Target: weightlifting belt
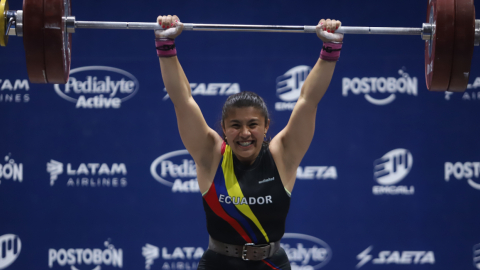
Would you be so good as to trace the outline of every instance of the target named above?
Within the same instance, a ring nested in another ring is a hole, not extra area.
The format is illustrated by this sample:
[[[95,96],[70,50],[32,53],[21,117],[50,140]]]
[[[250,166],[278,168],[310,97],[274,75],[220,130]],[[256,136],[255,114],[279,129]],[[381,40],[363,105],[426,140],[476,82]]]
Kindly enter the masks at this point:
[[[273,242],[266,244],[256,245],[253,243],[247,243],[243,245],[234,245],[228,244],[218,241],[214,239],[210,236],[208,249],[209,249],[223,255],[241,258],[246,261],[251,260],[257,261],[265,259],[271,257],[280,247],[280,241]]]

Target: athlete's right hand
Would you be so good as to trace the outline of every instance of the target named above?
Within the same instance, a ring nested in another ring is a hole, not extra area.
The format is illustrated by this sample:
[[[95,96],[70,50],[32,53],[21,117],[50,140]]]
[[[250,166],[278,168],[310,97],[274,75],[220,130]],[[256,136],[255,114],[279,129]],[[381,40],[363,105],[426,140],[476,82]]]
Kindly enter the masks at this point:
[[[323,19],[321,19],[316,27],[317,36],[324,42],[342,42],[343,40],[344,35],[340,33],[335,33],[335,29],[336,30],[341,26],[341,22],[337,20]]]
[[[173,15],[174,16],[169,15],[167,16],[158,16],[157,19],[157,23],[163,27],[161,28],[163,29],[155,30],[155,34],[156,38],[165,38],[174,39],[179,35],[180,35],[183,29],[183,25],[178,17],[179,16]]]

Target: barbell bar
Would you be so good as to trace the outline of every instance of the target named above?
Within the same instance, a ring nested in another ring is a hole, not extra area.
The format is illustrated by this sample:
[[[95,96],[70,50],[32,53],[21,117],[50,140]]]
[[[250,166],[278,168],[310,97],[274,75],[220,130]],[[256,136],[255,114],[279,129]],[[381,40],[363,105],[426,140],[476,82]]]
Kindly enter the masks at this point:
[[[77,21],[75,16],[71,16],[71,7],[70,0],[23,0],[23,10],[8,10],[8,0],[0,0],[0,30],[5,34],[0,36],[0,45],[6,46],[8,42],[8,36],[23,36],[26,55],[27,67],[30,81],[34,83],[56,83],[65,84],[68,80],[71,56],[71,34],[75,32],[75,28],[84,29],[163,30],[161,26],[156,23],[134,22]],[[421,28],[389,27],[360,27],[342,26],[335,32],[347,34],[409,35],[420,35],[425,42],[425,68],[427,88],[431,91],[448,91],[463,92],[467,88],[474,46],[480,45],[480,20],[476,20],[473,0],[428,0],[427,19]],[[223,24],[204,24],[184,23],[184,30],[189,31],[267,32],[300,33],[316,33],[316,26],[255,25]]]
[[[316,26],[293,26],[271,25],[249,25],[227,24],[205,24],[183,23],[185,31],[216,31],[239,32],[271,32],[294,33],[316,33]],[[146,30],[154,30],[163,29],[156,23],[128,22],[112,22],[90,21],[75,21],[75,17],[69,19],[72,26],[67,30],[71,32],[76,28],[101,29],[123,29]],[[343,26],[336,31],[337,33],[352,34],[372,34],[395,35],[423,35],[423,28],[417,28],[383,27],[353,27]]]

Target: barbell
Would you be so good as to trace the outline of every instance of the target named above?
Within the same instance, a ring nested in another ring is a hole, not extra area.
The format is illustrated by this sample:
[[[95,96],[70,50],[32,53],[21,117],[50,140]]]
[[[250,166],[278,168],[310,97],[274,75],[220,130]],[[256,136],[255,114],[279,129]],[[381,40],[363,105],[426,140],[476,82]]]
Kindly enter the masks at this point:
[[[161,26],[156,23],[130,22],[78,21],[71,14],[71,7],[70,0],[23,0],[23,10],[9,10],[7,0],[0,0],[0,32],[0,46],[7,46],[9,36],[23,36],[28,76],[31,83],[47,83],[64,84],[68,81],[71,59],[71,34],[75,32],[75,28],[109,29],[162,30]],[[425,73],[427,88],[431,91],[446,91],[463,92],[467,88],[474,48],[480,44],[480,20],[475,20],[475,13],[474,0],[429,0],[428,4],[426,21],[421,28],[379,27],[354,27],[342,26],[335,32],[347,34],[416,35],[420,35],[425,42]],[[262,32],[316,33],[316,26],[245,25],[227,24],[202,24],[184,23],[184,30],[191,31],[229,31]]]

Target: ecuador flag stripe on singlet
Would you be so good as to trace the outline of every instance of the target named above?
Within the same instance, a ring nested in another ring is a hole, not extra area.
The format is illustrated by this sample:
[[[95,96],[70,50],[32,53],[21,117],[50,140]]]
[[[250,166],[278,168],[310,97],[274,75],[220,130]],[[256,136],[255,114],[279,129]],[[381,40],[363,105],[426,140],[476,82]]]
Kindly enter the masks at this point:
[[[247,243],[251,243],[252,242],[249,236],[248,235],[239,223],[233,218],[226,213],[220,204],[218,200],[217,191],[216,193],[215,185],[212,185],[209,190],[204,196],[204,198],[207,203],[214,213],[229,223],[242,237]]]
[[[238,211],[233,203],[228,204],[225,202],[222,206],[226,213],[228,214],[237,221],[241,223],[243,226],[248,232],[253,241],[253,243],[257,243],[257,239],[255,233],[254,233],[252,228],[248,222]],[[223,194],[226,196],[228,195],[226,185],[225,187],[225,182],[222,178],[223,175],[221,174],[219,169],[219,171],[216,175],[214,180],[215,190],[216,188],[218,194]]]
[[[273,269],[277,270],[281,270],[282,269],[278,267],[274,264],[273,263],[272,261],[268,259],[261,260],[263,261],[263,262]]]
[[[244,196],[234,172],[232,152],[230,147],[231,146],[227,145],[224,152],[223,157],[222,166],[223,172],[225,179],[225,183],[228,194],[231,198],[236,197],[240,203]],[[265,231],[257,218],[252,211],[248,204],[243,204],[237,203],[235,206],[240,212],[251,220],[257,227],[264,236],[266,240],[266,242],[270,242],[268,237]],[[217,180],[215,184],[217,187]],[[230,203],[226,205],[231,205]]]

